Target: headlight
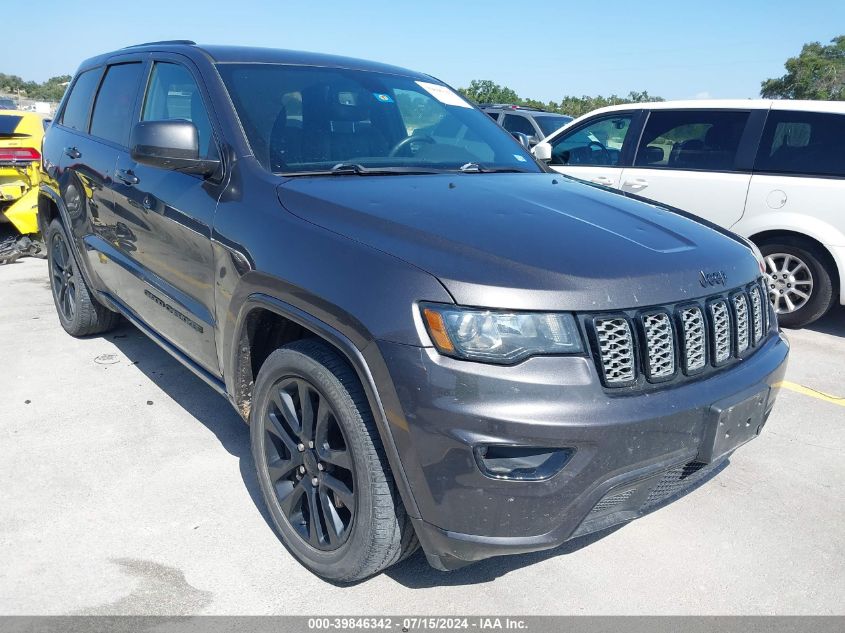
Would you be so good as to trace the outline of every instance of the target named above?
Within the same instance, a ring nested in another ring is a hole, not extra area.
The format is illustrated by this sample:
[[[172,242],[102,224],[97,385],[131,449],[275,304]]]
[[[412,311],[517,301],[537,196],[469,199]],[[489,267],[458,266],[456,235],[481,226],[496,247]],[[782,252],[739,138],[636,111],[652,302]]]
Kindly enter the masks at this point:
[[[464,359],[504,364],[511,364],[533,355],[570,354],[583,352],[582,342],[574,317],[566,313],[505,312],[432,304],[423,304],[422,309],[423,317],[430,336],[438,350],[443,354]]]

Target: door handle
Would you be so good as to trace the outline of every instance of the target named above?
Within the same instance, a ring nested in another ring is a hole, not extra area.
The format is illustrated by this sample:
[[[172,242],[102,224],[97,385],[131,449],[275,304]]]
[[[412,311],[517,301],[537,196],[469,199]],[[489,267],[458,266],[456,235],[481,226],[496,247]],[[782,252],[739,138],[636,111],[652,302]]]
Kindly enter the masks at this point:
[[[623,187],[626,187],[633,190],[638,190],[646,188],[649,184],[647,180],[643,178],[636,178],[627,180],[623,183]]]
[[[117,178],[125,184],[130,186],[138,184],[140,181],[138,177],[133,173],[131,169],[117,169],[116,174]]]
[[[605,176],[598,176],[591,179],[591,182],[602,185],[607,186],[613,186],[614,181],[612,178]]]
[[[76,147],[68,147],[64,149],[64,154],[70,158],[75,160],[81,157],[81,154]]]

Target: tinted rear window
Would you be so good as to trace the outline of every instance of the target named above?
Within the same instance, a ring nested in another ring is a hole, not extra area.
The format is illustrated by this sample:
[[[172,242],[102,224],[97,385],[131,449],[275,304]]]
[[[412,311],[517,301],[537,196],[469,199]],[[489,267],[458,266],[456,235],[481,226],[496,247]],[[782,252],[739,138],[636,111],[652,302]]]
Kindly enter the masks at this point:
[[[61,124],[80,131],[87,131],[88,115],[93,95],[96,89],[100,73],[99,68],[81,73],[73,85],[62,115]]]
[[[128,63],[111,66],[108,70],[98,93],[91,122],[91,134],[98,137],[115,142],[123,146],[128,146],[132,114],[139,84],[142,67],[142,63]]]
[[[22,118],[21,116],[5,115],[0,115],[0,137],[8,137],[13,136],[16,129]]]
[[[824,113],[778,111],[772,110],[768,117],[756,159],[755,170],[774,173],[785,173],[830,176],[845,176],[845,115]]]
[[[557,130],[573,120],[571,117],[565,116],[558,116],[543,115],[539,116],[535,116],[534,119],[546,136],[550,135]]]

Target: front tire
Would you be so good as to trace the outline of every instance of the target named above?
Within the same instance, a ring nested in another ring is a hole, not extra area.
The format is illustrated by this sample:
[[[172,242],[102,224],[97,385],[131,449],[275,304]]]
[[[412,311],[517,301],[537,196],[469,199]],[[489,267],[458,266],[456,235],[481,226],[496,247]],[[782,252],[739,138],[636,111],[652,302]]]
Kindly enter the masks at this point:
[[[262,492],[278,534],[291,553],[312,572],[331,580],[350,583],[371,576],[407,556],[418,547],[414,532],[398,494],[364,392],[353,370],[331,347],[316,338],[294,342],[272,353],[262,365],[256,382],[250,418],[252,451]]]
[[[835,300],[835,290],[826,255],[816,246],[800,239],[778,238],[758,244],[766,265],[766,281],[770,299],[778,315],[778,324],[788,328],[800,328],[810,324],[824,315],[832,306]]]
[[[69,240],[63,225],[55,218],[48,227],[46,239],[48,264],[52,294],[61,325],[72,336],[79,337],[97,334],[111,330],[118,324],[120,316],[99,303],[93,296],[80,272],[72,252]]]

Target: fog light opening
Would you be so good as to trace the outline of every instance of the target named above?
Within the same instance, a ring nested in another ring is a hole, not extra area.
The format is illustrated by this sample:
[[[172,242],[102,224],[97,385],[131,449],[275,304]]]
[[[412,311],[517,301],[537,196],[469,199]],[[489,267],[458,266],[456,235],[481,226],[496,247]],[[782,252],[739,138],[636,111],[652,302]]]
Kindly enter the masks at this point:
[[[494,478],[527,481],[534,481],[548,479],[561,470],[571,458],[575,451],[575,448],[514,446],[504,445],[479,445],[474,448],[475,459],[481,471],[486,475]]]

